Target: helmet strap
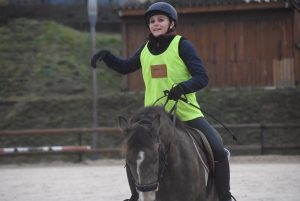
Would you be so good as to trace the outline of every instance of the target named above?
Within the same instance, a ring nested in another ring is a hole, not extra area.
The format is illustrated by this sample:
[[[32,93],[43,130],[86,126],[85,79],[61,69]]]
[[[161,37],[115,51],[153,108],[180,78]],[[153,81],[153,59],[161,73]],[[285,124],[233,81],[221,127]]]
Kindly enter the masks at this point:
[[[169,17],[169,24],[167,32],[174,28],[175,26],[175,22]],[[172,21],[173,22],[174,22],[174,26],[171,28]]]

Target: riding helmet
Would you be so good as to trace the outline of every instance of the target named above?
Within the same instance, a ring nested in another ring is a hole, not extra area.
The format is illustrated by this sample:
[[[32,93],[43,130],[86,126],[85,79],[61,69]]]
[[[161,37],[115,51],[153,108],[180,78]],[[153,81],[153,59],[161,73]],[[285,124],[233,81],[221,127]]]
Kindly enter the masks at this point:
[[[159,2],[152,4],[148,9],[144,16],[147,28],[149,25],[149,20],[151,16],[158,14],[162,14],[167,16],[172,20],[176,23],[175,24],[174,26],[175,28],[178,22],[178,16],[176,11],[174,7],[167,3],[163,2]]]

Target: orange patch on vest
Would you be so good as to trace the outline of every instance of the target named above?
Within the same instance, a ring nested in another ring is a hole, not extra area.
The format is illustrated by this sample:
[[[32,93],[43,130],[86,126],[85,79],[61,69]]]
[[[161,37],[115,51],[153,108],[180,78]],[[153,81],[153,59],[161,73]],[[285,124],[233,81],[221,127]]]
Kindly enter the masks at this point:
[[[162,65],[155,65],[151,66],[151,72],[152,78],[166,78],[167,76],[167,68],[165,64],[160,64]]]

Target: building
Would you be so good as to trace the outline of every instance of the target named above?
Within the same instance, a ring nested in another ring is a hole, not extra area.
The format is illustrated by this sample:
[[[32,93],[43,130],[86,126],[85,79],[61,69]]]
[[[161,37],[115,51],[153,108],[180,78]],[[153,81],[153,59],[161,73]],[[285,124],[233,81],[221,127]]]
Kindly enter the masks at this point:
[[[189,40],[195,47],[206,69],[210,79],[208,88],[267,87],[290,87],[300,84],[300,0],[279,0],[275,1],[269,0],[262,1],[242,0],[200,0],[196,1],[182,0],[178,1],[166,1],[173,5],[178,12],[179,20],[176,32]],[[133,54],[146,40],[146,36],[149,32],[145,25],[143,16],[150,4],[137,4],[135,3],[116,8],[121,19],[122,39],[122,53],[124,58]],[[144,91],[144,86],[140,70],[124,77],[122,88],[123,91]]]

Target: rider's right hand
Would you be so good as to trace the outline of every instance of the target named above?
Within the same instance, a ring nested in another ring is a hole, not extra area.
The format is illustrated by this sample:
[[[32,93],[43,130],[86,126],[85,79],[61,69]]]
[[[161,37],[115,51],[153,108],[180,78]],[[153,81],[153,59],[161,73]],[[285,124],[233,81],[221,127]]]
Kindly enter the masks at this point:
[[[96,65],[97,61],[101,61],[108,55],[109,51],[105,50],[102,50],[100,51],[96,54],[94,55],[90,61],[90,65],[95,68],[96,68]]]

